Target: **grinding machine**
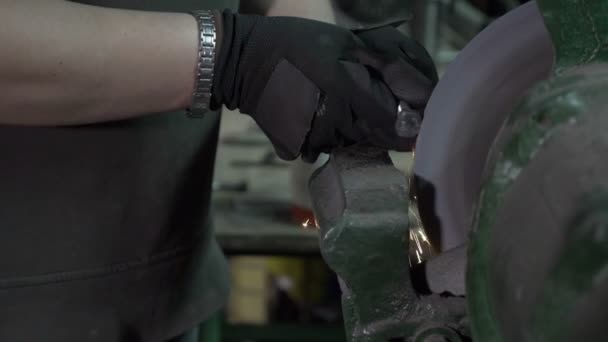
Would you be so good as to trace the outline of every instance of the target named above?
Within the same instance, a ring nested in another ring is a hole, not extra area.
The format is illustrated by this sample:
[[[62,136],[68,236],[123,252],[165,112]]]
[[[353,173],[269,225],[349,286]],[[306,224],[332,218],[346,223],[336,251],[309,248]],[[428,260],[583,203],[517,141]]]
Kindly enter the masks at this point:
[[[608,335],[603,330],[608,323],[608,133],[608,15],[608,0],[540,0],[523,5],[495,21],[475,37],[450,65],[435,90],[425,112],[416,147],[414,176],[410,179],[394,167],[387,152],[372,147],[356,146],[333,151],[328,162],[311,177],[310,187],[314,210],[320,229],[320,246],[323,257],[340,278],[344,320],[349,342],[412,341],[479,341],[483,342],[608,341]],[[415,197],[430,242],[436,251],[435,256],[420,265],[409,267],[410,222],[407,207]]]

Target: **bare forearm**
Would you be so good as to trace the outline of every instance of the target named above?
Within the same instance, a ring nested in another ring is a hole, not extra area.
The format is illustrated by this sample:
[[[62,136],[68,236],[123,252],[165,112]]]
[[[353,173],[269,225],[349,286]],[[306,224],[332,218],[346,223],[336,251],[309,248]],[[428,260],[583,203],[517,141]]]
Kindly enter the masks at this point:
[[[51,125],[88,123],[122,119],[144,114],[184,108],[190,103],[197,59],[197,22],[188,14],[142,12],[103,8],[77,4],[61,0],[0,0],[0,44],[2,51],[0,62],[0,123]]]

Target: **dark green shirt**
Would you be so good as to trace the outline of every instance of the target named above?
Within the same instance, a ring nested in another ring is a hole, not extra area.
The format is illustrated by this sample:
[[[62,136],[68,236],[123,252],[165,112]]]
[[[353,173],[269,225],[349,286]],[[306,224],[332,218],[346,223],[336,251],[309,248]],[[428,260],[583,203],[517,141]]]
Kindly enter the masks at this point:
[[[67,128],[32,128],[0,126],[0,341],[31,342],[114,341],[145,342],[164,341],[202,322],[225,303],[228,290],[228,278],[223,256],[211,234],[209,208],[212,177],[220,114],[212,112],[203,119],[189,119],[182,113],[163,113],[131,121]],[[155,0],[94,0],[86,3],[123,8],[171,11],[227,7],[226,1]]]

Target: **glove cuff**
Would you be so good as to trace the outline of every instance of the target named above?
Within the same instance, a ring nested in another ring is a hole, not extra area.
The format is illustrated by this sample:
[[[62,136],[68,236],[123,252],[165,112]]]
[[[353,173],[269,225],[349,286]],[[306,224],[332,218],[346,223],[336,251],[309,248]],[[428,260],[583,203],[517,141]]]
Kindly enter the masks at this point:
[[[248,39],[253,29],[256,20],[255,16],[233,14],[230,10],[224,10],[221,15],[222,31],[222,35],[220,44],[221,48],[216,57],[216,61],[214,69],[213,89],[210,104],[211,109],[215,110],[224,105],[231,109],[237,109],[240,95],[240,90],[237,86],[239,60],[245,43]]]

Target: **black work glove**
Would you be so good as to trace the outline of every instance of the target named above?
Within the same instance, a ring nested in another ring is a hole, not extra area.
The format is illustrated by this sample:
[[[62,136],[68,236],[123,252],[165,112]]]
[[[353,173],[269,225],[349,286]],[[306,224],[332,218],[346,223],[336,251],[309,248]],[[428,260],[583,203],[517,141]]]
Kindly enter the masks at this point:
[[[430,93],[438,81],[437,71],[431,57],[423,46],[414,40],[407,37],[391,26],[384,26],[378,28],[356,31],[357,37],[363,41],[368,49],[359,55],[359,62],[377,71],[382,75],[382,79],[399,99],[409,104],[411,108],[422,111],[426,105]]]
[[[393,69],[401,73],[406,65],[407,74],[389,76],[392,86],[407,96],[403,100],[412,101],[412,107],[423,107],[434,85],[434,80],[417,71],[399,48],[395,49],[393,43],[369,48],[364,41],[374,37],[376,30],[361,32],[361,39],[351,32],[333,25],[299,18],[240,15],[225,11],[223,15],[224,34],[219,55],[216,61],[212,106],[217,107],[224,104],[231,109],[239,108],[241,112],[250,114],[270,139],[280,157],[291,161],[301,154],[305,160],[314,160],[320,152],[330,152],[333,148],[363,141],[388,149],[409,150],[414,140],[397,137],[395,130],[395,124],[398,101],[385,74],[391,72],[391,65],[400,65]]]

